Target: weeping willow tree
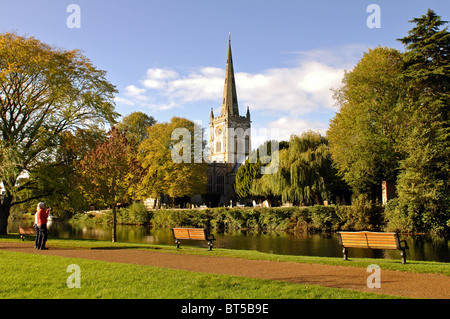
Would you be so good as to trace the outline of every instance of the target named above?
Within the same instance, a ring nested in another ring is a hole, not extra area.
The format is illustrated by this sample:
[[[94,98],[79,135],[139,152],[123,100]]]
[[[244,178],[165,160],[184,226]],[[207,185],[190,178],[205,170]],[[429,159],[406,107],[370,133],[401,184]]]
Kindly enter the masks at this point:
[[[315,204],[322,204],[324,200],[329,200],[331,195],[331,191],[336,180],[333,168],[327,138],[315,132],[309,131],[304,133],[300,136],[292,135],[289,144],[289,148],[279,151],[279,170],[274,174],[268,175],[264,175],[259,179],[254,181],[252,187],[252,194],[261,196],[276,195],[281,196],[282,201],[308,205]]]

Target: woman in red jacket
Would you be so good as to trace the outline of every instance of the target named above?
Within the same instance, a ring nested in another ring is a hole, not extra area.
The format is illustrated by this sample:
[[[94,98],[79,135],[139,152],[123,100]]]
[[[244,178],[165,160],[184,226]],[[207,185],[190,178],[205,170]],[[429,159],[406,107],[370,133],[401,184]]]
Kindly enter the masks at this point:
[[[36,249],[45,250],[49,249],[45,247],[45,242],[46,244],[48,234],[47,233],[47,223],[49,212],[52,209],[46,210],[45,203],[40,202],[37,207],[36,220],[36,221],[39,231],[37,235],[38,237],[36,243]]]

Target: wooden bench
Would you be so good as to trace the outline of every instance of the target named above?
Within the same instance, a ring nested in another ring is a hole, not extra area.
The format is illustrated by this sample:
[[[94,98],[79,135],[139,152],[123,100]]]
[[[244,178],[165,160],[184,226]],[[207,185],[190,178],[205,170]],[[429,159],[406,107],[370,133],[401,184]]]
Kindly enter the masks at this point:
[[[339,242],[343,249],[344,260],[348,260],[348,248],[358,248],[381,249],[385,249],[400,250],[401,252],[402,264],[406,264],[406,252],[405,250],[409,248],[405,240],[400,241],[399,238],[398,233],[360,231],[362,232],[346,232],[342,231],[338,232]]]
[[[24,241],[26,235],[36,235],[36,231],[34,227],[33,226],[23,227],[19,226],[18,228],[19,232],[19,235],[22,241]]]
[[[212,250],[213,242],[215,240],[214,235],[208,234],[206,229],[196,228],[172,228],[173,236],[175,239],[176,247],[179,248],[180,242],[181,244],[180,240],[203,240],[207,241],[209,249],[210,250]]]

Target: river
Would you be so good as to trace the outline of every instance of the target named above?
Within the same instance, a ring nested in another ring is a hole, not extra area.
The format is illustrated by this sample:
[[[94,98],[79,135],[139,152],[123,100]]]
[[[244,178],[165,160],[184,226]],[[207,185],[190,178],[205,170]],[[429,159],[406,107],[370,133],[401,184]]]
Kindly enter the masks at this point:
[[[259,232],[255,231],[217,232],[212,231],[216,239],[213,247],[230,249],[251,250],[276,254],[337,257],[342,257],[342,250],[336,234],[293,234],[285,232]],[[449,238],[421,235],[411,236],[400,235],[402,239],[406,240],[409,247],[407,251],[407,260],[414,260],[450,262]],[[50,226],[49,244],[51,248],[51,238],[67,238],[88,239],[111,240],[111,226],[105,225],[88,225],[79,223],[53,222]],[[145,226],[117,225],[117,241],[122,242],[160,244],[174,245],[171,229],[157,229]],[[400,252],[389,250],[349,249],[349,257],[400,259]],[[17,233],[17,226],[25,224],[24,220],[16,220],[9,223],[7,231]],[[192,241],[186,244],[206,247],[206,242],[200,242]]]

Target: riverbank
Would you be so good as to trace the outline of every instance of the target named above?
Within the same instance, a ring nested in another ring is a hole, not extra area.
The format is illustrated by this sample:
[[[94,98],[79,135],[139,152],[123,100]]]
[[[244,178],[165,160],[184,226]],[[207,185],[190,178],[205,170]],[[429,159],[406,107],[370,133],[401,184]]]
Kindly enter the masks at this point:
[[[331,205],[327,206],[320,205],[301,207],[226,207],[195,209],[165,209],[148,211],[142,204],[136,203],[126,208],[119,209],[117,215],[117,224],[148,224],[158,227],[204,227],[209,229],[232,230],[252,229],[301,232],[328,232],[342,230],[385,230],[385,225],[382,216],[382,210],[380,206],[369,204],[363,207]],[[78,214],[73,217],[74,221],[101,223],[112,223],[112,215],[108,210]]]

